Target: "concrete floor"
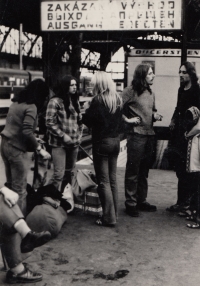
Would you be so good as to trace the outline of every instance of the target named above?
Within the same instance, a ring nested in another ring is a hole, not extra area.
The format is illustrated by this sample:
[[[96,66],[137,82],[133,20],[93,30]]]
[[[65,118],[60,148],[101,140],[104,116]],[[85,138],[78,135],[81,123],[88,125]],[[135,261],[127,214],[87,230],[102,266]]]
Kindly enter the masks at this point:
[[[63,227],[58,237],[52,240],[44,246],[34,250],[32,255],[27,261],[31,269],[39,271],[43,274],[43,281],[37,283],[32,285],[45,286],[69,286],[73,285],[78,286],[85,285],[89,286],[104,285],[149,286],[197,286],[200,282],[200,273],[199,269],[200,253],[200,230],[192,230],[187,228],[185,219],[181,218],[174,214],[166,213],[165,208],[176,202],[176,188],[177,180],[174,171],[156,170],[150,170],[149,179],[149,190],[148,201],[153,204],[157,205],[158,211],[154,213],[143,213],[137,218],[133,218],[126,215],[124,211],[124,187],[123,185],[125,169],[119,167],[117,176],[119,187],[119,220],[116,228],[108,228],[96,226],[94,223],[96,217],[79,212],[68,216],[67,222]],[[0,183],[3,184],[5,179],[2,162],[0,158]],[[122,278],[117,277],[115,273],[120,270],[127,270],[126,275]],[[0,285],[5,285],[5,272],[0,272]],[[77,166],[77,168],[87,168],[87,166]],[[0,267],[3,266],[0,258]],[[31,182],[31,171],[29,178]],[[48,175],[51,176],[51,169]]]

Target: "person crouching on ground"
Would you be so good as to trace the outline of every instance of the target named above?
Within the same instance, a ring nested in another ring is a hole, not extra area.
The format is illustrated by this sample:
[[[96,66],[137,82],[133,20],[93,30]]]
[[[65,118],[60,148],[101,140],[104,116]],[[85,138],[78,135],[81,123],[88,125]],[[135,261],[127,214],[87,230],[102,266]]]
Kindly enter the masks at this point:
[[[148,188],[148,176],[154,144],[154,138],[153,121],[162,121],[162,115],[158,114],[155,105],[155,96],[151,89],[155,75],[154,74],[152,68],[149,64],[141,64],[136,67],[133,78],[132,85],[124,89],[122,93],[124,121],[125,121],[127,136],[127,159],[125,175],[125,195],[126,199],[125,204],[127,214],[134,217],[139,215],[139,211],[155,211],[157,210],[156,206],[150,204],[146,201]]]
[[[18,199],[19,199],[19,195],[11,190],[4,186],[0,190],[0,222],[6,227],[7,231],[14,232],[18,232],[22,238],[21,245],[21,252],[24,253],[31,252],[35,248],[41,246],[50,240],[51,236],[50,231],[35,232],[31,230],[27,224],[23,215],[17,203]],[[2,243],[5,237],[1,234]],[[19,277],[19,282],[24,280]],[[11,274],[11,281],[12,279],[12,272]],[[9,275],[8,273],[7,279]]]
[[[187,153],[186,170],[189,173],[193,173],[193,177],[195,188],[195,192],[194,192],[191,200],[190,201],[190,205],[189,210],[191,211],[191,215],[188,217],[186,217],[186,220],[191,220],[195,222],[187,224],[187,227],[197,229],[195,228],[200,228],[200,150],[200,112],[198,108],[194,106],[193,106],[187,110],[185,115],[186,127],[187,132],[186,130],[185,136],[188,141]]]
[[[93,93],[95,96],[92,101],[90,106],[83,115],[83,123],[90,128],[92,128],[92,142],[94,166],[98,185],[98,192],[103,211],[103,216],[96,220],[96,224],[100,226],[113,226],[116,224],[118,215],[117,209],[118,201],[118,193],[116,176],[117,160],[120,148],[120,140],[119,135],[122,116],[122,100],[116,91],[115,83],[111,79],[110,75],[103,71],[99,71],[94,76],[92,80],[93,88]]]
[[[1,134],[2,138],[1,147],[1,155],[5,166],[6,180],[6,186],[18,194],[19,198],[17,202],[24,216],[26,216],[27,177],[29,168],[29,164],[28,151],[37,151],[44,159],[48,159],[51,157],[49,153],[45,151],[37,141],[34,132],[37,126],[38,120],[38,114],[42,108],[49,92],[48,87],[42,79],[36,79],[28,84],[18,95],[13,98],[13,102],[10,107],[7,116],[5,126]],[[28,269],[22,262],[27,256],[22,255],[20,247],[21,239],[18,233],[6,233],[6,238],[2,247],[3,252],[7,263],[10,270],[7,274],[8,283],[17,283],[21,281],[24,283],[36,282],[42,280],[42,275],[39,273],[35,273]]]

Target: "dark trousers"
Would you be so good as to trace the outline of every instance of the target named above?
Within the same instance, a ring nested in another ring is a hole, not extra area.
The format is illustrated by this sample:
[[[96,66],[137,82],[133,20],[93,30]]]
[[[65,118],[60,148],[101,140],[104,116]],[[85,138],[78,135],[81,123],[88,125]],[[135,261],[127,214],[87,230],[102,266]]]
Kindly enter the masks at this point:
[[[134,133],[133,135],[128,135],[127,140],[127,159],[125,175],[125,195],[126,199],[125,204],[126,208],[135,206],[139,203],[145,202],[146,200],[148,189],[148,176],[154,145],[154,140],[155,140],[154,136],[142,135]]]
[[[93,154],[94,166],[98,185],[98,189],[97,189],[101,203],[103,211],[103,217],[105,222],[109,224],[115,224],[117,220],[118,191],[117,186],[116,174],[117,166],[117,160],[120,148],[120,142],[119,138],[106,138],[99,141],[93,143]]]
[[[190,208],[192,211],[196,211],[196,217],[197,223],[200,223],[200,172],[194,172],[193,175],[193,180],[195,187],[195,189],[193,193],[192,197],[190,201]]]
[[[176,158],[175,169],[176,175],[178,179],[178,183],[177,200],[177,204],[180,205],[189,205],[189,203],[190,199],[195,192],[196,188],[196,184],[195,182],[196,180],[195,175],[196,177],[195,173],[190,173],[186,172],[186,158],[184,159],[180,157],[178,157]]]

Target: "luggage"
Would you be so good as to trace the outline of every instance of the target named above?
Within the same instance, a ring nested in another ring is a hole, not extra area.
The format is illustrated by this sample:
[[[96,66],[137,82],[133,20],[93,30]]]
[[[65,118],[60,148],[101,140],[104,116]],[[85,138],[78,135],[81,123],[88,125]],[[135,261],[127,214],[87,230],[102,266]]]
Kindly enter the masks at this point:
[[[43,231],[49,231],[51,234],[53,239],[57,236],[61,229],[63,225],[67,220],[67,214],[65,210],[60,206],[56,208],[55,208],[48,204],[42,204],[34,207],[34,208],[29,214],[26,218],[26,221],[30,228],[34,231],[40,232]]]
[[[102,209],[101,204],[98,193],[97,192],[97,185],[95,181],[96,179],[94,174],[91,170],[84,169],[80,170],[77,170],[76,176],[74,176],[74,179],[72,183],[72,188],[74,196],[74,210],[76,211],[81,209],[84,213],[94,215],[98,215],[102,214]]]

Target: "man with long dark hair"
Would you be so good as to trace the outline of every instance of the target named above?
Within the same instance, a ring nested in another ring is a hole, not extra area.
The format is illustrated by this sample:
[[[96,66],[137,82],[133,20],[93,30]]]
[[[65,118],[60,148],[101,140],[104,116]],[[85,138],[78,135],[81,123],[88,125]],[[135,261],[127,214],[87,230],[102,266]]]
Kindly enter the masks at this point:
[[[150,87],[153,83],[154,77],[155,77],[152,68],[149,64],[141,64],[136,67],[131,86],[125,88],[122,94],[124,106],[123,109],[125,123],[126,121],[127,139],[127,160],[125,176],[125,195],[126,199],[125,204],[127,214],[134,217],[139,215],[139,211],[155,211],[157,210],[156,206],[150,204],[146,201],[148,188],[148,175],[154,143],[154,138],[153,121],[162,120],[162,116],[158,114],[155,105],[155,97]]]
[[[193,106],[194,106],[200,109],[200,88],[198,83],[198,79],[195,67],[192,63],[187,61],[182,64],[179,69],[180,82],[180,86],[178,92],[178,98],[176,107],[169,127],[171,131],[172,138],[171,139],[171,150],[173,150],[173,154],[174,164],[175,169],[178,180],[178,191],[177,200],[176,204],[171,206],[172,207],[167,208],[168,211],[177,212],[186,210],[189,203],[189,201],[193,193],[193,173],[186,173],[187,141],[184,134],[186,130],[185,127],[185,116],[186,110]]]

